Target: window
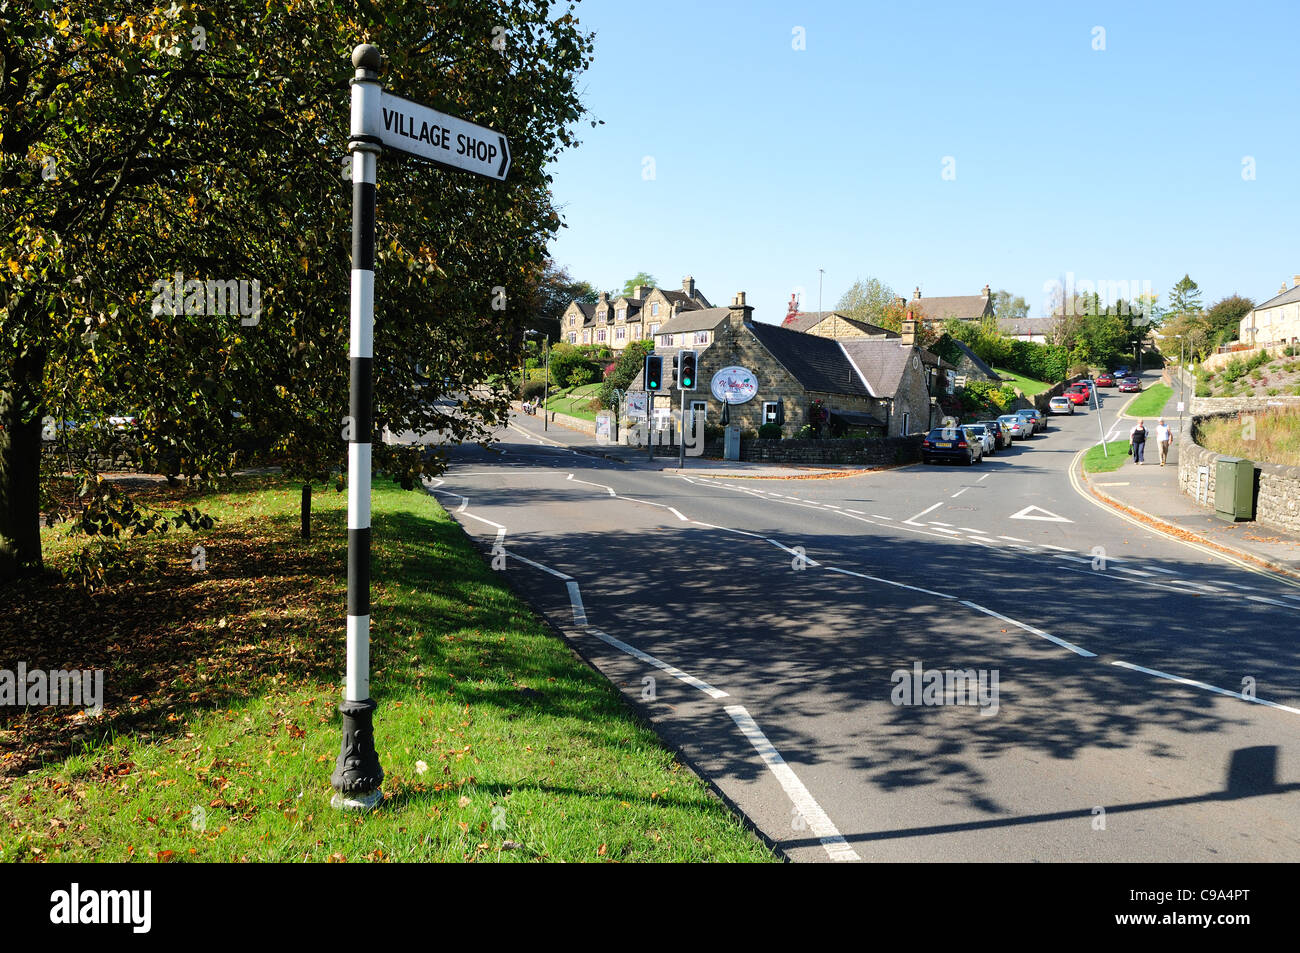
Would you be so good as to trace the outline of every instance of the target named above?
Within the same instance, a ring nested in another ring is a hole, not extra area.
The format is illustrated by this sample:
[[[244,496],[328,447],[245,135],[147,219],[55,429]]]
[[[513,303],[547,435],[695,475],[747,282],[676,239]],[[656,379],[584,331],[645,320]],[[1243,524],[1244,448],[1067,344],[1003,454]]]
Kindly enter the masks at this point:
[[[659,302],[651,302],[651,316],[656,318],[659,314]]]
[[[901,431],[902,435],[907,435],[911,433],[910,422],[910,412],[904,412],[902,418],[902,429]]]
[[[572,327],[576,324],[576,316],[570,316],[569,321],[569,326]]]
[[[616,314],[616,321],[623,322],[626,318],[626,308],[624,307],[622,308],[618,308]]]
[[[606,342],[606,331],[603,327],[597,331],[597,342],[602,343]]]
[[[659,345],[665,347],[672,347],[672,334],[666,334],[664,335],[660,335],[659,341]]]
[[[568,343],[572,344],[576,344],[577,336],[577,332],[570,332],[568,335]]]
[[[651,339],[657,333],[660,326],[659,323],[653,323],[649,325],[648,331],[648,335]]]
[[[709,331],[696,331],[694,337],[694,343],[698,345],[707,345],[709,342]]]
[[[762,423],[783,423],[783,415],[780,401],[767,401],[763,403]]]
[[[626,327],[620,326],[615,329],[615,341],[621,341],[625,340]]]
[[[597,319],[602,322],[606,322],[607,310],[602,308],[597,311]]]

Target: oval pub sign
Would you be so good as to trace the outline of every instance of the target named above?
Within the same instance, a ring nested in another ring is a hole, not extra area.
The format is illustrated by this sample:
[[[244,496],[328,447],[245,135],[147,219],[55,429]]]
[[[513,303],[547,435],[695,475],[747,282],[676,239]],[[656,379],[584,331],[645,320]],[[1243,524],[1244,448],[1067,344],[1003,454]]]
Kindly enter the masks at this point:
[[[747,369],[739,366],[729,366],[721,369],[712,377],[710,388],[713,395],[716,399],[732,404],[743,404],[755,396],[758,389],[758,381],[754,374]]]

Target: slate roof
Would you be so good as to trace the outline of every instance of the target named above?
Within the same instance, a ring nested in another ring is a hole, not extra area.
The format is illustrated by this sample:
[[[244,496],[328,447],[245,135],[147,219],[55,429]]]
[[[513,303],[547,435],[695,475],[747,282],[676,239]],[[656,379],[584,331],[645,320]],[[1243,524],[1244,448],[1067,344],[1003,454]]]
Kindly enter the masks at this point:
[[[847,357],[841,341],[812,335],[766,323],[754,322],[746,326],[780,364],[807,390],[859,396],[877,396],[867,388]]]
[[[985,312],[990,298],[980,295],[913,298],[907,302],[905,309],[919,308],[924,319],[929,320],[944,320],[949,318],[966,319],[979,319]]]
[[[1289,289],[1262,303],[1256,306],[1254,310],[1258,311],[1295,302],[1300,302],[1300,285],[1295,285]]]
[[[878,334],[899,337],[897,333],[855,318],[850,317],[841,312],[835,311],[823,311],[819,312],[802,312],[786,318],[780,326],[802,332],[809,332],[826,318],[837,315],[841,320],[870,334]]]
[[[950,336],[949,338],[975,366],[981,373],[985,375],[991,380],[1000,380],[1001,376],[979,357],[975,353],[967,344]]]
[[[713,330],[726,319],[730,312],[730,308],[722,307],[712,307],[685,311],[661,324],[656,335],[706,330]]]
[[[1013,335],[1024,334],[1043,335],[1050,338],[1059,319],[1055,317],[1041,317],[1039,318],[1006,318],[998,320],[998,327],[1004,334]]]

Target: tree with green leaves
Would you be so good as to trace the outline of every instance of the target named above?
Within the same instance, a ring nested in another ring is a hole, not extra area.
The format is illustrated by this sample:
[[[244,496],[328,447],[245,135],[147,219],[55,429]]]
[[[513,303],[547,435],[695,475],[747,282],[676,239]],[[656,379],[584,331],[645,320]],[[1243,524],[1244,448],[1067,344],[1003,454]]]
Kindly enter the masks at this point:
[[[632,297],[637,286],[641,286],[647,291],[657,286],[657,280],[645,271],[641,271],[624,282],[621,292],[609,294],[611,298],[624,297]]]
[[[584,113],[573,82],[591,59],[592,41],[569,11],[557,16],[545,0],[397,1],[359,11],[347,0],[234,0],[209,10],[177,5],[132,15],[103,0],[0,6],[0,251],[0,572],[0,579],[40,568],[40,454],[42,433],[54,419],[93,420],[109,406],[141,413],[140,455],[179,475],[209,480],[238,465],[241,434],[272,436],[288,471],[314,481],[345,453],[351,218],[346,109],[353,45],[375,41],[388,57],[380,79],[396,93],[504,132],[511,140],[512,166],[507,183],[475,180],[390,154],[381,158],[378,192],[374,398],[377,428],[391,432],[441,433],[448,442],[482,438],[508,414],[509,393],[482,383],[510,379],[529,312],[529,282],[544,270],[546,244],[560,226],[546,169],[560,151],[578,144],[572,128]],[[407,484],[439,466],[422,451],[375,439],[374,468]],[[214,304],[231,282],[259,287],[257,314]],[[445,382],[462,397],[454,413],[435,399]]]
[[[1029,305],[1022,296],[1013,296],[1010,292],[1000,289],[994,293],[992,300],[995,318],[999,320],[1019,320],[1027,317],[1029,312]]]
[[[1240,321],[1253,311],[1255,304],[1252,299],[1234,293],[1220,299],[1210,306],[1206,313],[1207,330],[1217,343],[1235,339],[1239,335]]]
[[[1166,313],[1172,316],[1182,315],[1202,311],[1201,293],[1197,284],[1186,274],[1172,288]]]
[[[849,317],[886,328],[885,322],[892,317],[897,317],[896,294],[890,286],[873,277],[858,279],[841,295],[835,309]]]

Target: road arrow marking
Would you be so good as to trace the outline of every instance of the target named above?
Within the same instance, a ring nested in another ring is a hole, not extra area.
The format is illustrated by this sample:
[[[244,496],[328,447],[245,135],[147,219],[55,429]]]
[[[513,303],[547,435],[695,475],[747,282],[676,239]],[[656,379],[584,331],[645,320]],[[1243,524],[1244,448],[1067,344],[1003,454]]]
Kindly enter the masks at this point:
[[[1024,508],[1009,518],[1013,519],[1017,519],[1071,523],[1074,521],[1052,513],[1038,506],[1031,505]],[[1033,510],[1044,515],[1032,515]]]

